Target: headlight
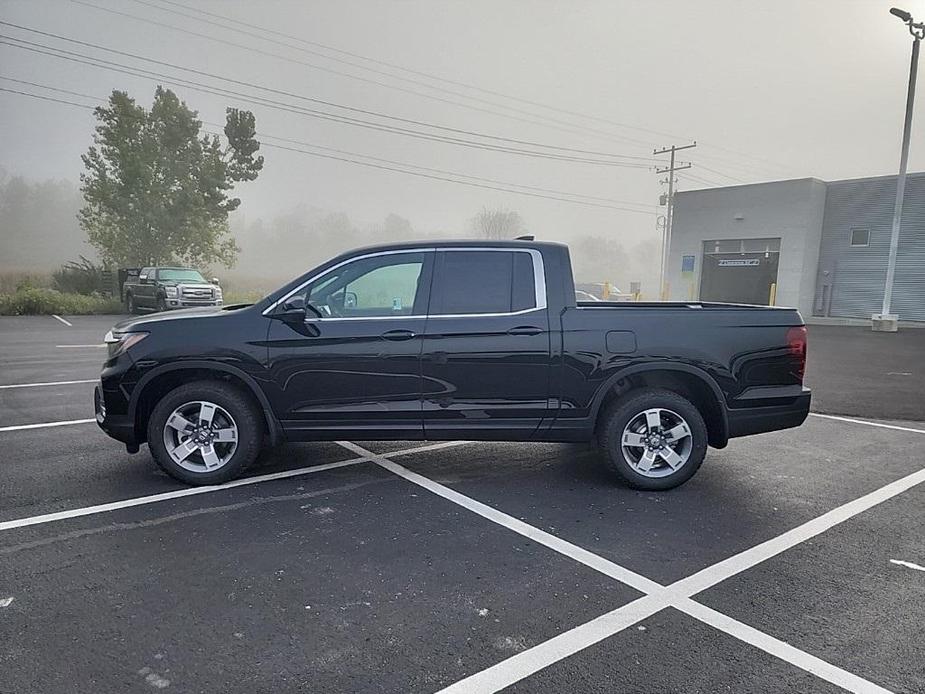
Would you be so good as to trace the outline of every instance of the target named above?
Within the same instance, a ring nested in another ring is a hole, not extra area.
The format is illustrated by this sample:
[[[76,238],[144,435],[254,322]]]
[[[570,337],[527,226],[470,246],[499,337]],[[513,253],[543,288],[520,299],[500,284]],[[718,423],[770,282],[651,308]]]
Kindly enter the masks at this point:
[[[215,298],[222,298],[223,294],[222,289],[219,287],[215,287],[214,290],[214,294]]]
[[[172,298],[176,298],[178,295],[178,287],[174,286],[167,286],[165,289],[166,296]]]
[[[136,332],[114,333],[110,330],[105,336],[104,341],[107,345],[108,349],[108,358],[111,359],[117,357],[142,340],[150,334],[146,332]]]

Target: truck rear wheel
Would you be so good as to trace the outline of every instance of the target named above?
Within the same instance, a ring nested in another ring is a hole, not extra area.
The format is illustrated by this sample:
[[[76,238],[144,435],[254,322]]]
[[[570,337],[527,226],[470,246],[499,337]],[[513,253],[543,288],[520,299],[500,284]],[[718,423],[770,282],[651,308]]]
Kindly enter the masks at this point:
[[[176,479],[194,485],[220,484],[240,476],[255,460],[260,452],[263,436],[263,421],[258,409],[250,398],[231,385],[218,381],[198,381],[178,387],[168,393],[155,405],[148,422],[148,444],[154,460],[163,470]]]
[[[655,388],[634,391],[612,404],[602,417],[598,433],[599,441],[608,465],[629,487],[644,490],[665,490],[679,486],[692,477],[703,462],[706,453],[708,436],[704,420],[697,408],[684,397],[673,391]]]
[[[131,315],[137,313],[137,309],[133,295],[131,293],[127,293],[125,297],[125,305],[126,313]]]

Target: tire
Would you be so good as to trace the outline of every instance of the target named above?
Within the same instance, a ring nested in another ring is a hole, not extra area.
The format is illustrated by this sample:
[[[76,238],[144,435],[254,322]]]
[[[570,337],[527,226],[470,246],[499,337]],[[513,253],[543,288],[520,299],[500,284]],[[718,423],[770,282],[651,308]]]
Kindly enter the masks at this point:
[[[131,293],[127,293],[125,299],[125,306],[127,314],[133,315],[137,313],[137,307],[135,304],[134,298]]]
[[[159,296],[156,303],[156,311],[159,312],[167,311],[168,309],[165,298],[163,296]]]
[[[156,404],[150,416],[147,429],[149,450],[158,466],[175,479],[195,486],[225,483],[240,476],[258,457],[263,442],[264,422],[259,409],[250,397],[231,385],[220,381],[198,381],[180,386],[169,392]],[[212,429],[197,425],[204,412],[213,425]]]
[[[633,391],[610,405],[602,416],[598,431],[598,440],[608,466],[622,481],[632,488],[642,490],[667,490],[681,485],[694,475],[704,460],[708,441],[707,429],[700,411],[687,399],[673,391],[653,388]]]

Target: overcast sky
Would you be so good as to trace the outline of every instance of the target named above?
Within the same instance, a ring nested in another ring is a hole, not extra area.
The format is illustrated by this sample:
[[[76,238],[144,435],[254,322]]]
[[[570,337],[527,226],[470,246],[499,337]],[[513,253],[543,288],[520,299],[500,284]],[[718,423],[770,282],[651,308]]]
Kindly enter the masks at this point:
[[[832,179],[888,174],[897,169],[911,38],[900,21],[888,14],[890,0],[514,1],[261,1],[195,2],[191,0],[0,0],[1,20],[216,75],[209,78],[2,25],[1,34],[309,108],[323,108],[297,97],[309,97],[392,116],[545,145],[647,158],[655,147],[698,140],[698,147],[679,156],[702,181],[733,183],[810,176]],[[655,214],[597,208],[426,179],[266,147],[266,166],[258,181],[239,187],[246,218],[271,217],[300,203],[346,212],[358,222],[379,220],[391,211],[409,218],[418,230],[463,233],[468,219],[484,205],[518,209],[532,231],[545,238],[568,238],[575,233],[613,234],[631,242],[655,236]],[[206,121],[223,122],[226,105],[254,110],[259,132],[389,160],[518,185],[592,196],[588,201],[620,207],[628,201],[637,209],[657,202],[660,178],[651,169],[602,166],[487,151],[334,123],[160,82],[177,92]],[[0,91],[0,164],[10,175],[77,180],[95,121],[90,111]],[[118,87],[148,106],[157,82],[0,45],[0,75],[102,98]],[[919,99],[910,170],[925,169],[925,93]],[[87,99],[0,79],[0,87],[88,103]],[[423,127],[324,106],[327,112],[445,134]],[[220,22],[181,5],[236,20],[244,34],[191,18]],[[350,55],[291,39],[260,40],[264,28],[354,54]],[[221,81],[218,76],[288,92],[289,97]],[[925,19],[925,1],[913,0],[903,6]],[[681,175],[681,188],[704,186]],[[88,4],[136,16],[119,16]],[[522,148],[502,140],[478,139]]]

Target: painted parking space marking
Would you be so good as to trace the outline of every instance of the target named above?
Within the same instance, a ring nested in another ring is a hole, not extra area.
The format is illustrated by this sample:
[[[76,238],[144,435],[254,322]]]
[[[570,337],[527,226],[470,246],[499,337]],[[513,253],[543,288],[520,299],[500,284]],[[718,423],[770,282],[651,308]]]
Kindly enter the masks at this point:
[[[755,628],[688,598],[679,600],[672,604],[673,607],[696,619],[784,661],[846,690],[860,694],[891,694],[889,690],[842,669]]]
[[[337,442],[351,451],[365,456],[382,467],[435,494],[646,594],[641,598],[564,633],[441,690],[439,694],[494,693],[548,666],[621,631],[667,607],[672,607],[782,660],[846,690],[860,694],[889,694],[888,690],[788,644],[691,599],[691,595],[707,587],[756,564],[845,520],[925,480],[924,469],[822,516],[823,522],[812,521],[794,530],[807,529],[799,533],[784,533],[785,542],[774,544],[774,539],[757,547],[765,549],[750,555],[748,550],[730,558],[735,560],[743,557],[752,563],[746,566],[744,561],[723,562],[693,575],[689,578],[664,586],[624,567],[460,493],[351,442]],[[767,552],[783,545],[772,554]]]
[[[741,552],[676,582],[671,586],[688,596],[692,596],[732,577],[822,533],[920,484],[925,482],[925,467],[852,501],[846,503],[785,533]]]
[[[4,432],[25,430],[66,426],[90,423],[97,420],[93,418],[86,419],[70,420],[29,424],[4,426],[0,428],[0,432]]]
[[[425,489],[491,521],[553,550],[644,593],[651,593],[663,590],[662,585],[563,539],[526,523],[496,509],[457,492],[445,486],[395,463],[384,456],[378,455],[349,442],[337,442],[359,455],[365,455],[386,469]]]
[[[69,327],[73,327],[71,323],[65,319],[58,315],[52,313],[52,317],[65,325]]]
[[[925,572],[925,566],[918,565],[918,564],[902,560],[891,559],[889,563],[907,568]]]
[[[82,384],[96,383],[99,379],[84,379],[80,380],[73,380],[45,382],[0,385],[0,389],[9,389],[28,388],[54,386],[60,386]]]
[[[0,522],[0,531],[50,523],[67,519],[92,515],[128,508],[152,504],[179,498],[223,491],[229,489],[299,476],[369,462],[367,457],[352,459],[238,479],[223,484],[197,487],[185,487],[177,490],[101,504]],[[463,445],[468,442],[454,441],[400,450],[389,453],[390,457],[403,456],[418,452],[437,450],[454,446]]]
[[[105,343],[101,343],[97,344],[95,343],[93,344],[66,344],[56,345],[56,348],[104,348],[107,346]]]
[[[920,429],[888,424],[880,422],[869,421],[860,419],[811,412],[809,416],[837,421],[845,422],[864,425],[907,432],[925,434],[925,429]]]

